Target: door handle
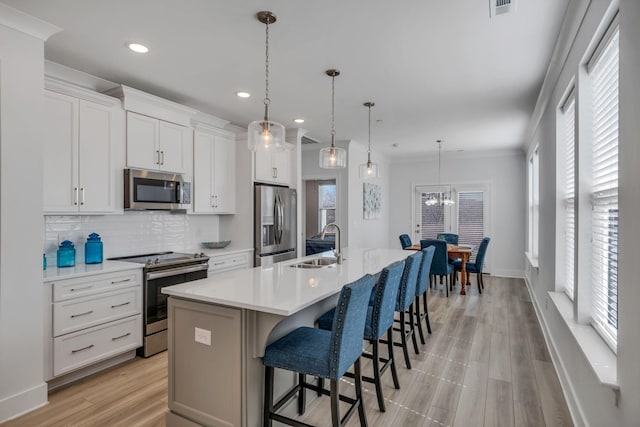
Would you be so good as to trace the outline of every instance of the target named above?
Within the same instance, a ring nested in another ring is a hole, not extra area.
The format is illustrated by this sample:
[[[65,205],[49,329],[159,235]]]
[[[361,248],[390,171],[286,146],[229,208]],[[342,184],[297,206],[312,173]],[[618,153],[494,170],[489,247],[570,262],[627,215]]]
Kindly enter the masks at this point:
[[[80,189],[81,198],[80,199],[80,204],[83,205],[84,205],[85,201],[85,190],[82,186]]]
[[[78,204],[78,187],[74,187],[74,205],[77,206]]]
[[[160,151],[161,157],[161,163],[159,164],[164,165],[164,151]]]
[[[157,159],[155,163],[158,164],[160,164],[160,151],[158,150],[156,150],[156,155]]]

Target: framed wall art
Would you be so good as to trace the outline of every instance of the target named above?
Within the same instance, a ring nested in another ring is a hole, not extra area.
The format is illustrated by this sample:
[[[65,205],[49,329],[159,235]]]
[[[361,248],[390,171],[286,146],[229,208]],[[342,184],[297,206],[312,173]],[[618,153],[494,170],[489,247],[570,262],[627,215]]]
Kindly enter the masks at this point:
[[[364,219],[379,219],[381,212],[381,186],[376,184],[365,182],[363,185],[363,211]]]

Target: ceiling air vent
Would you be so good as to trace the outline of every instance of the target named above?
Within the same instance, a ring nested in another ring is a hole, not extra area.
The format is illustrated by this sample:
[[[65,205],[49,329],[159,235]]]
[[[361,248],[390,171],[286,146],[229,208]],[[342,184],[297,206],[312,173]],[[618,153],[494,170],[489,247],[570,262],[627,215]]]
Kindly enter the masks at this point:
[[[515,11],[516,4],[516,0],[489,0],[490,6],[490,17],[495,17],[495,16],[507,14]]]
[[[302,136],[301,140],[301,144],[315,144],[319,143],[318,141],[310,138],[306,136]]]

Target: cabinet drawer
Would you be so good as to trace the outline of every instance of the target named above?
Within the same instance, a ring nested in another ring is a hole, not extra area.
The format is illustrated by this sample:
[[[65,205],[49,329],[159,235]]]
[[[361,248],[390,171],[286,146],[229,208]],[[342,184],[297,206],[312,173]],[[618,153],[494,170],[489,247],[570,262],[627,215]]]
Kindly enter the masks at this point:
[[[53,289],[53,301],[56,302],[68,299],[106,292],[127,287],[131,287],[132,285],[141,284],[142,270],[138,269],[135,270],[128,270],[120,272],[100,274],[72,279],[60,280],[56,280],[51,282]]]
[[[142,290],[140,285],[115,292],[80,298],[59,302],[53,304],[53,336],[55,337],[72,332],[141,313],[142,301]]]
[[[212,274],[224,271],[237,269],[248,268],[249,256],[245,253],[241,254],[222,256],[217,256],[209,258],[209,264],[208,273]]]
[[[141,314],[59,337],[53,339],[53,348],[54,358],[53,371],[54,377],[68,372],[136,348],[142,346],[142,325]]]

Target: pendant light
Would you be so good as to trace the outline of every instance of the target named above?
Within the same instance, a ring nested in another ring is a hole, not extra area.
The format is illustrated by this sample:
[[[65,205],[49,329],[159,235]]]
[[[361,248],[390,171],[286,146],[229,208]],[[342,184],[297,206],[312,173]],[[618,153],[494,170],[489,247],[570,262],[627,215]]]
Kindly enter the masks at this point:
[[[344,168],[346,167],[346,150],[335,146],[335,77],[340,76],[340,71],[336,69],[331,69],[326,71],[326,74],[332,77],[332,117],[331,140],[331,146],[320,150],[319,161],[319,167],[327,169]]]
[[[431,206],[449,206],[455,203],[451,196],[450,192],[446,192],[438,191],[439,192],[432,193],[429,197],[425,202],[426,205]],[[441,187],[440,173],[441,171],[441,146],[442,140],[437,140],[438,146],[438,187]],[[437,189],[440,190],[440,188]]]
[[[371,108],[376,104],[372,102],[365,102],[363,105],[368,108],[368,150],[367,154],[368,154],[367,162],[360,165],[360,177],[366,179],[375,178],[379,177],[379,172],[378,165],[371,161]]]
[[[285,127],[282,124],[269,120],[269,106],[270,102],[269,93],[269,25],[275,23],[277,18],[272,12],[266,11],[262,11],[257,14],[257,19],[262,23],[266,25],[265,50],[265,87],[264,110],[264,119],[251,122],[248,127],[248,148],[253,151],[257,151],[258,145],[263,150],[284,150]]]

